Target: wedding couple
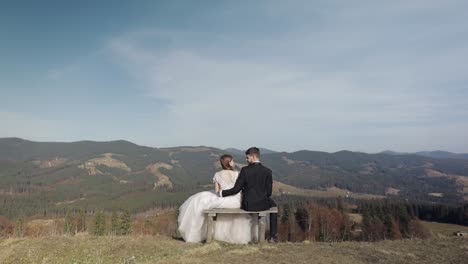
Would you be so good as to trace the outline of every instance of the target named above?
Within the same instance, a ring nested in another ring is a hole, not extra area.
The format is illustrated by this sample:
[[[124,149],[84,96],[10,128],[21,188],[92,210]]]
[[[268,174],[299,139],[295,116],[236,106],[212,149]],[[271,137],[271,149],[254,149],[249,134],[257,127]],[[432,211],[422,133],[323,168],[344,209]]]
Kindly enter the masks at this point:
[[[178,225],[178,229],[183,239],[187,242],[200,242],[206,240],[207,228],[203,211],[207,209],[218,208],[241,208],[247,211],[258,211],[267,210],[276,205],[274,201],[270,198],[272,193],[272,171],[260,163],[260,150],[255,147],[251,147],[245,153],[248,166],[242,168],[240,173],[233,169],[234,164],[232,156],[226,154],[221,156],[220,161],[223,170],[216,173],[213,179],[214,187],[214,191],[206,191],[195,194],[188,198],[182,205],[179,210]],[[233,214],[222,214],[217,216],[214,239],[233,243],[246,244],[251,241],[251,217],[246,214],[239,215]],[[277,213],[270,214],[270,242],[277,242]]]

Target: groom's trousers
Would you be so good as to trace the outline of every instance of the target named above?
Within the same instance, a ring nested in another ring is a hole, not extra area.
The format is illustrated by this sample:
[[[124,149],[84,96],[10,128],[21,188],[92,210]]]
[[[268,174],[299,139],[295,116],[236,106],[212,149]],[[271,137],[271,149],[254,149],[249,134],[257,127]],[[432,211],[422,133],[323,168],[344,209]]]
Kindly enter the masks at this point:
[[[270,238],[277,239],[277,220],[278,214],[276,213],[271,213],[270,216]]]
[[[271,213],[270,216],[270,238],[276,239],[278,238],[277,231],[277,222],[278,214],[276,213]],[[270,197],[270,207],[277,207],[277,205]]]

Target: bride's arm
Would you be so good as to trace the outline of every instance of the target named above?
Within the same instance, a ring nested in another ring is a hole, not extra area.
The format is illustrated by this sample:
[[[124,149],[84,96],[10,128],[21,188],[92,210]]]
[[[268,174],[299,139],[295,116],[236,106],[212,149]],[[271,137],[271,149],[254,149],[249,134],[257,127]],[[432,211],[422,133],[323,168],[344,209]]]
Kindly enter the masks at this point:
[[[223,190],[220,194],[221,197],[224,197],[232,195],[239,193],[244,186],[245,184],[245,180],[244,169],[241,169],[241,171],[235,183],[234,187],[228,190]]]
[[[220,191],[220,187],[218,183],[219,182],[214,181],[214,185],[215,193],[218,193]]]

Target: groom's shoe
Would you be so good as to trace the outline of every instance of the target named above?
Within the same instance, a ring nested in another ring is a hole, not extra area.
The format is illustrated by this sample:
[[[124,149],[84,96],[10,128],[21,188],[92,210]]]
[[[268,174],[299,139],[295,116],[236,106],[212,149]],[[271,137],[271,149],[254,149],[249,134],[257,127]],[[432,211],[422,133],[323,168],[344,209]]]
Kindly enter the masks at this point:
[[[268,242],[269,243],[276,243],[274,244],[278,243],[278,238],[277,237],[273,237],[269,239]]]

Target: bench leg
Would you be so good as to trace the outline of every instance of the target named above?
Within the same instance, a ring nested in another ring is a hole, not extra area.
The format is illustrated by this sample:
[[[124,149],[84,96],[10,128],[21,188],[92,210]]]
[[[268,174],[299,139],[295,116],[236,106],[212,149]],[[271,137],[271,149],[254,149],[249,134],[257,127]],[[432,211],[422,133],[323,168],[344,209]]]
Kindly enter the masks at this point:
[[[207,232],[207,238],[206,242],[209,243],[213,240],[215,227],[216,223],[215,219],[216,215],[217,214],[208,214]]]
[[[258,230],[259,234],[259,243],[261,243],[265,242],[265,215],[260,215],[259,218],[259,226]]]
[[[252,213],[251,216],[252,220],[251,233],[251,239],[252,243],[257,243],[259,238],[258,227],[258,220],[259,218],[257,213]]]

